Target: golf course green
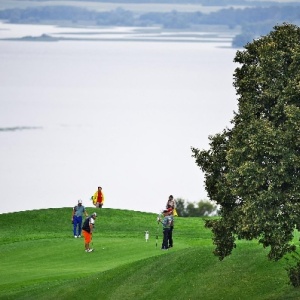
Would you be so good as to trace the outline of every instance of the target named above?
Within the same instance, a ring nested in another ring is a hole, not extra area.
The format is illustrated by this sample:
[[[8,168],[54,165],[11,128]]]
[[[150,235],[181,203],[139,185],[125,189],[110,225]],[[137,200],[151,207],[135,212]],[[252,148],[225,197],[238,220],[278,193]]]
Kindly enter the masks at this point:
[[[205,218],[175,218],[174,239],[174,247],[165,252],[160,249],[162,241],[162,226],[156,222],[157,214],[105,208],[97,210],[98,216],[96,221],[92,244],[94,251],[90,253],[84,252],[84,238],[73,238],[71,216],[72,208],[58,208],[0,214],[0,245],[1,257],[0,280],[0,299],[123,299],[185,299],[228,299],[232,300],[239,299],[300,299],[300,289],[291,286],[285,269],[287,261],[272,262],[267,259],[268,249],[264,249],[255,241],[238,241],[232,255],[221,261],[212,254],[214,248],[211,232],[204,227]],[[149,231],[150,237],[146,243],[145,230]],[[90,214],[96,208],[87,208]],[[158,242],[156,247],[156,237],[158,233]],[[295,242],[299,244],[297,235]]]

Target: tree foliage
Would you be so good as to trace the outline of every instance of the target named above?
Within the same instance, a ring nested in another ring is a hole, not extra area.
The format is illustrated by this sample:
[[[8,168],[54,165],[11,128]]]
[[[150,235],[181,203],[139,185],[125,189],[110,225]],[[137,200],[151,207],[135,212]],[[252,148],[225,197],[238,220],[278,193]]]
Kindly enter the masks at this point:
[[[186,202],[183,199],[180,198],[176,199],[176,209],[179,216],[184,217],[201,217],[210,215],[215,212],[217,208],[215,204],[214,204],[210,201],[199,201],[198,203]]]
[[[295,251],[296,247],[291,243],[295,226],[299,228],[300,202],[300,47],[300,28],[294,25],[285,23],[274,27],[269,34],[246,45],[244,51],[237,51],[234,61],[239,64],[234,73],[234,84],[238,98],[238,111],[233,117],[231,129],[225,128],[223,132],[209,137],[210,143],[210,150],[191,149],[196,163],[203,171],[205,175],[205,186],[210,198],[216,201],[220,206],[220,219],[207,221],[206,226],[210,228],[214,235],[215,253],[221,260],[230,254],[235,246],[236,239],[244,239],[248,240],[257,239],[264,247],[269,249],[268,257],[272,260],[279,260],[287,253]]]

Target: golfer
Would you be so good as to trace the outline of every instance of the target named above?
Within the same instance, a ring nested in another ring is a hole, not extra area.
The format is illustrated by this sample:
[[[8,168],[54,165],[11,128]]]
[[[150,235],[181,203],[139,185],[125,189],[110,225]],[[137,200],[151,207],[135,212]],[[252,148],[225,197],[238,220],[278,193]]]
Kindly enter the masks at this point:
[[[82,227],[84,237],[85,241],[85,252],[91,252],[94,250],[90,248],[90,244],[92,239],[92,233],[94,228],[95,220],[97,216],[96,212],[94,212],[90,217],[86,218]]]
[[[170,195],[167,202],[166,206],[167,210],[169,208],[175,209],[176,207],[176,203],[174,198],[173,195]]]
[[[170,231],[171,224],[172,220],[170,216],[169,215],[169,211],[170,210],[166,209],[163,211],[163,215],[164,217],[162,221],[159,217],[159,222],[161,222],[163,226],[163,237],[162,250],[168,250],[168,243]]]
[[[87,211],[86,211],[84,206],[82,204],[82,200],[78,200],[78,204],[73,208],[72,215],[73,233],[75,238],[80,238],[81,236],[82,221],[83,213],[87,218],[88,214]]]
[[[176,208],[176,202],[173,196],[174,195],[170,195],[167,202],[166,206],[166,210],[167,209],[171,208],[172,210],[172,215],[174,216],[178,216],[178,214]]]

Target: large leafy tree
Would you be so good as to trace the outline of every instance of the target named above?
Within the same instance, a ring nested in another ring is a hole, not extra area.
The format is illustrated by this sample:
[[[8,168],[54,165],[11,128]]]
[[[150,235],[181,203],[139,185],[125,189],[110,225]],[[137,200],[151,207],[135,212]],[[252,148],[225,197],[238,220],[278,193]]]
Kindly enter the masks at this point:
[[[197,164],[204,172],[206,189],[211,200],[215,200],[220,206],[220,219],[207,221],[206,226],[212,229],[214,235],[215,253],[221,260],[232,252],[236,239],[244,239],[248,240],[257,239],[263,246],[269,249],[268,257],[272,260],[278,260],[288,253],[296,250],[295,245],[291,244],[295,227],[299,225],[300,209],[300,28],[294,25],[285,23],[274,27],[269,34],[247,44],[242,51],[237,51],[234,61],[239,64],[234,73],[234,84],[238,98],[238,110],[231,121],[232,126],[223,130],[223,132],[209,137],[210,143],[210,150],[200,150],[196,148],[191,148]]]

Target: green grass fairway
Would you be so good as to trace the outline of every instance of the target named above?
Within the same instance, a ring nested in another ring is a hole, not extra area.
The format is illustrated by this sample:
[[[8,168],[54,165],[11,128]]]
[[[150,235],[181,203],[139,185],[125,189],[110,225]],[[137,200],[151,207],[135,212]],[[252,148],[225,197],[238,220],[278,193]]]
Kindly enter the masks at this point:
[[[93,236],[93,247],[95,251],[91,253],[84,252],[84,240],[72,237],[71,208],[61,208],[29,211],[5,214],[0,214],[0,224],[1,228],[0,239],[1,260],[0,279],[0,299],[157,299],[228,299],[232,300],[239,299],[300,299],[300,290],[289,286],[284,260],[274,263],[267,260],[267,251],[255,242],[239,242],[232,255],[221,262],[212,254],[213,248],[210,231],[204,228],[204,218],[176,218],[174,233],[174,248],[161,252],[162,230],[157,224],[155,214],[113,209],[98,210],[99,214]],[[150,233],[150,240],[146,242],[143,235],[147,229]],[[159,230],[158,246],[156,248],[156,234]],[[88,208],[89,213],[96,209]]]

